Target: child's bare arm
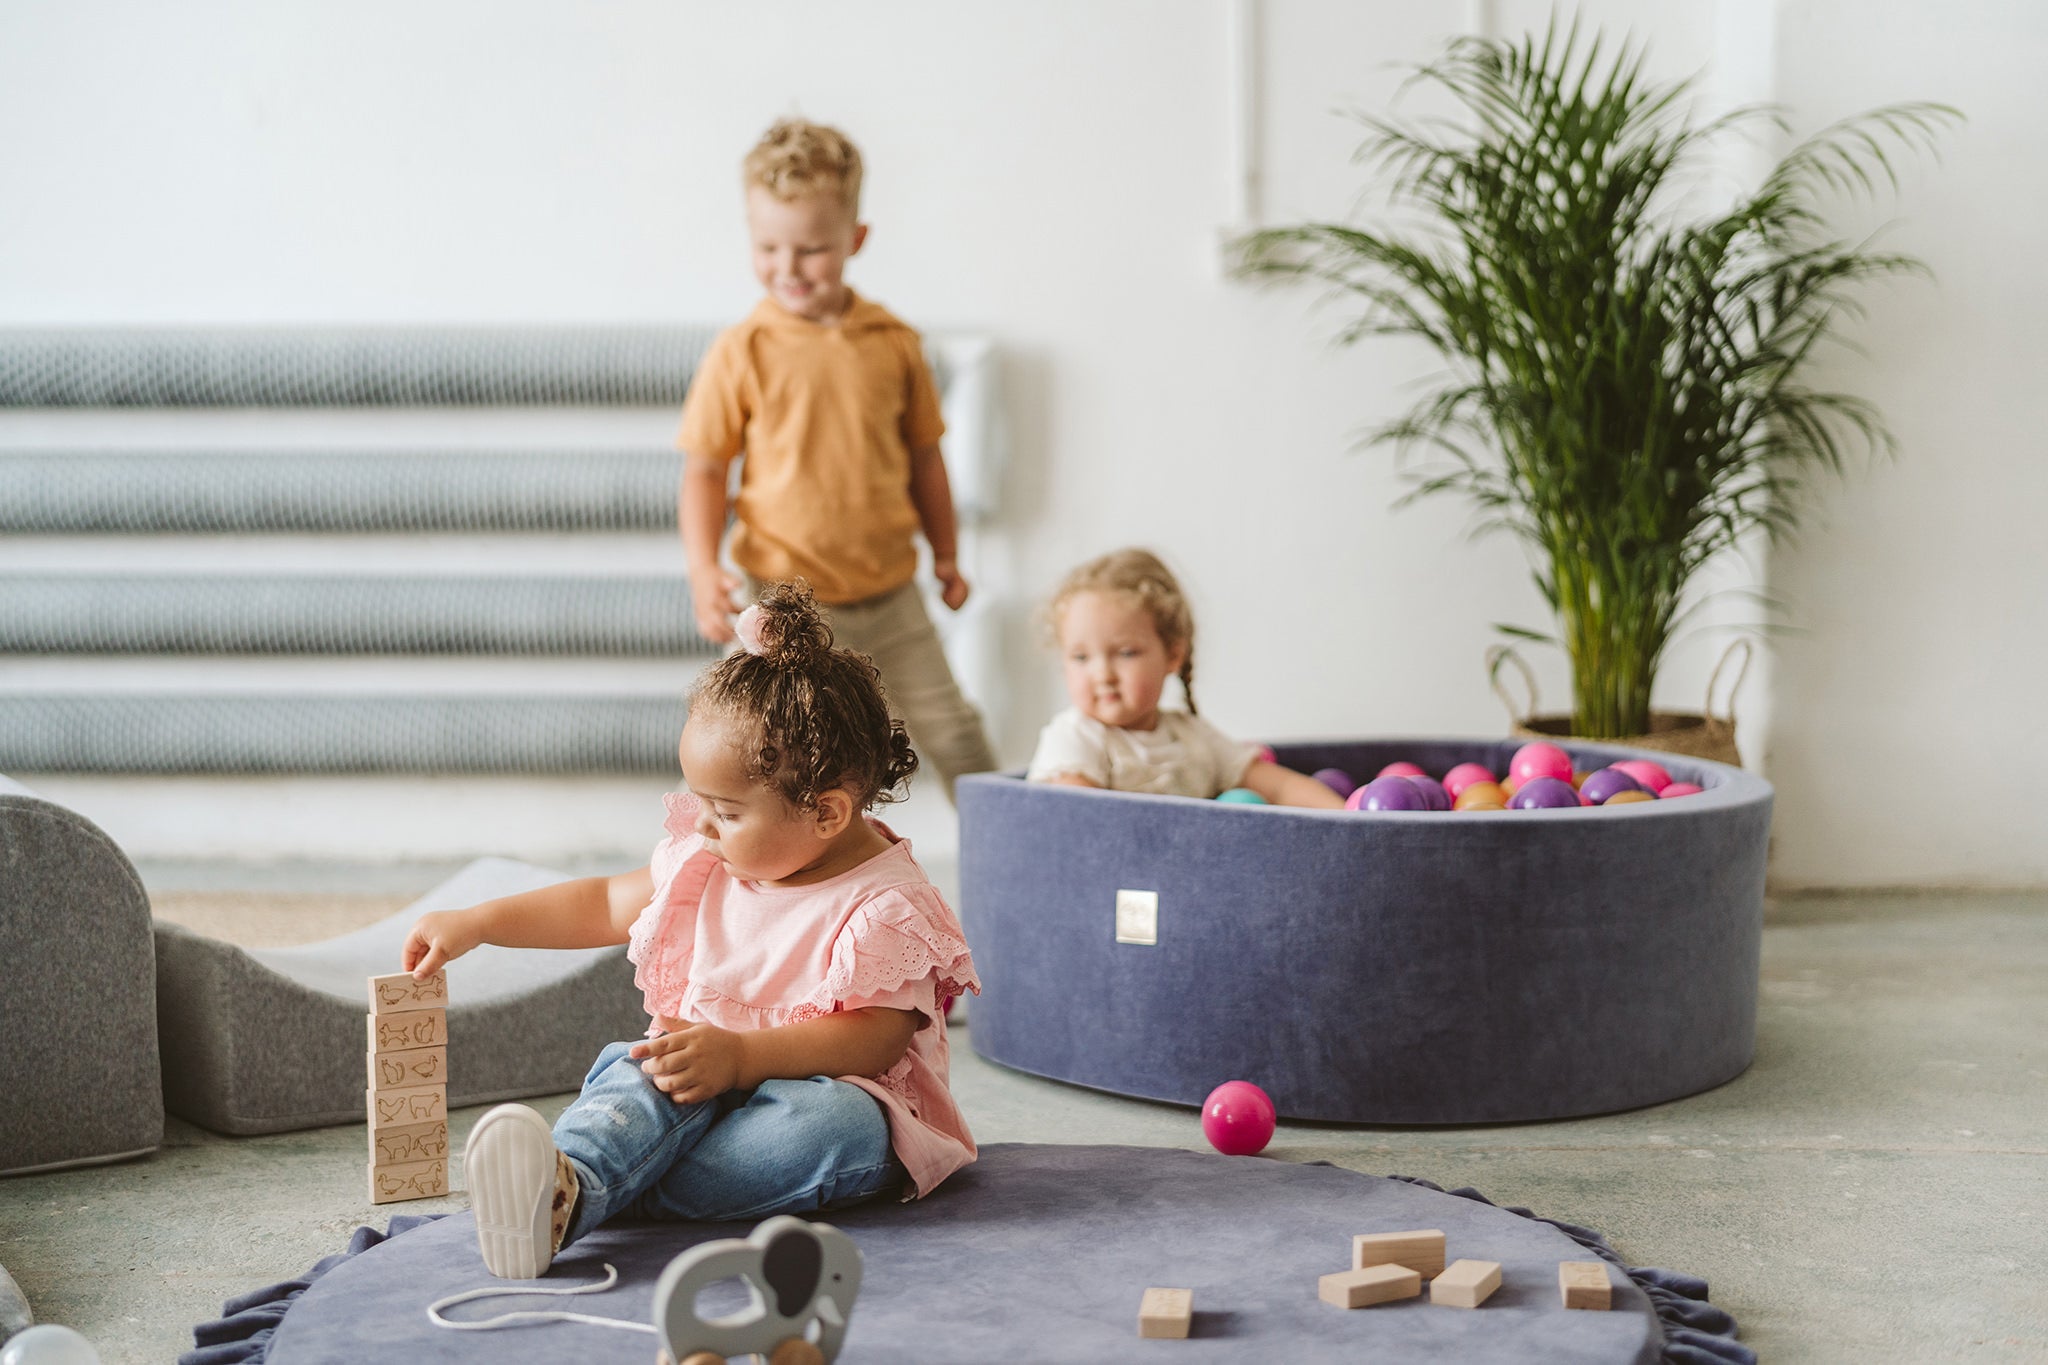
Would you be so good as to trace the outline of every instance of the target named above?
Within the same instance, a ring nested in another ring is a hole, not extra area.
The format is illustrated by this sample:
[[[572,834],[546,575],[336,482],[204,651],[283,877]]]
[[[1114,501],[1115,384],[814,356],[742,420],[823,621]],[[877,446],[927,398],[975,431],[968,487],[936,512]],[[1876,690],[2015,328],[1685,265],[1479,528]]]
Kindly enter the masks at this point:
[[[701,635],[715,643],[727,643],[736,638],[731,624],[732,594],[742,584],[719,564],[719,549],[726,521],[727,466],[723,462],[686,454],[679,495],[678,522],[685,549],[695,620]]]
[[[697,1103],[736,1088],[751,1088],[768,1079],[802,1079],[814,1076],[874,1076],[891,1069],[907,1052],[921,1017],[916,1011],[875,1007],[835,1013],[798,1023],[752,1031],[735,1031],[694,1023],[632,1047],[631,1056],[639,1058],[652,1083],[678,1103]]]
[[[587,948],[626,942],[634,919],[653,897],[652,872],[644,868],[612,877],[594,877],[565,882],[460,909],[426,913],[413,926],[401,951],[402,968],[423,979],[455,958],[484,943],[510,947]]]
[[[1242,784],[1276,805],[1334,809],[1342,809],[1345,803],[1331,788],[1314,778],[1265,760],[1256,760],[1246,772]]]
[[[968,598],[971,588],[959,571],[957,560],[957,519],[948,476],[940,447],[935,444],[911,450],[910,494],[933,555],[934,574],[942,586],[942,599],[949,608],[957,611]]]
[[[1049,783],[1074,786],[1100,790],[1102,785],[1079,773],[1063,772],[1049,775],[1035,780]]]

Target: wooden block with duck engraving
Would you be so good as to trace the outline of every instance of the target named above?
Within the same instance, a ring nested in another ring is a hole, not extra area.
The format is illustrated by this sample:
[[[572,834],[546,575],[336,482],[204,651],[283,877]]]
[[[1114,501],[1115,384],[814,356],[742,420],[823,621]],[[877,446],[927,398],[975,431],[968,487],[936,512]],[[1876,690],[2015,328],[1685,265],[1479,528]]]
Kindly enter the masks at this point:
[[[1606,1311],[1611,1308],[1612,1287],[1606,1263],[1599,1261],[1585,1262],[1559,1262],[1559,1282],[1563,1306],[1567,1309]]]
[[[1354,1235],[1352,1263],[1353,1270],[1388,1264],[1404,1266],[1415,1271],[1426,1280],[1443,1272],[1445,1265],[1446,1239],[1442,1230],[1414,1230],[1401,1232]]]
[[[435,1008],[368,1015],[369,1050],[374,1053],[401,1051],[441,1046],[447,1043],[446,1010]]]
[[[372,1204],[377,1204],[441,1196],[449,1194],[448,1161],[444,1159],[394,1165],[370,1165],[368,1169]]]
[[[383,1014],[424,1009],[443,1009],[449,1004],[446,971],[439,971],[424,979],[415,979],[409,972],[368,977],[369,1013]]]
[[[372,1053],[367,1055],[369,1087],[373,1092],[394,1089],[435,1085],[444,1087],[447,1082],[447,1050],[445,1045],[394,1052]]]

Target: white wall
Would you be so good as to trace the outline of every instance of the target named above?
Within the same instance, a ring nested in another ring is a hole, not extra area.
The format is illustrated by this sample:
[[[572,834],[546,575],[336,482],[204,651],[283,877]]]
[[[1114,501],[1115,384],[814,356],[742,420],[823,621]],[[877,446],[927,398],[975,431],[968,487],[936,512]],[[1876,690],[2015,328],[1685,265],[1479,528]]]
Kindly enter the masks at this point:
[[[1008,639],[1020,683],[1002,744],[1020,760],[1057,689],[1026,622],[1028,603],[1076,559],[1127,541],[1158,545],[1182,568],[1198,602],[1203,710],[1245,736],[1499,733],[1504,722],[1479,663],[1495,621],[1544,624],[1517,547],[1464,541],[1465,509],[1447,501],[1390,511],[1403,486],[1386,454],[1349,454],[1351,435],[1403,406],[1428,359],[1391,342],[1338,352],[1325,344],[1343,316],[1302,291],[1258,292],[1220,277],[1215,241],[1232,210],[1227,0],[1054,0],[1026,5],[632,3],[199,1],[178,6],[15,0],[0,28],[0,323],[724,320],[751,305],[735,185],[737,158],[768,120],[792,109],[846,126],[868,155],[871,239],[854,281],[924,328],[991,332],[1005,347],[1015,455],[989,586],[1013,591]],[[1983,3],[1946,6],[1937,22],[1900,0],[1862,6],[1735,0],[1685,10],[1615,0],[1591,12],[1654,40],[1659,70],[1684,74],[1722,54],[1726,94],[1766,81],[1808,121],[1900,97],[1950,98],[1974,115],[1942,169],[1911,176],[1898,243],[1929,256],[1942,282],[1886,290],[1842,383],[1880,398],[1905,444],[1904,458],[1829,494],[1813,534],[1769,570],[1808,634],[1782,644],[1770,687],[1742,695],[1745,748],[1780,784],[1778,876],[1789,883],[2048,882],[2028,805],[1963,799],[1973,784],[2048,768],[2048,734],[2018,691],[2044,664],[2038,621],[2048,542],[2025,533],[2045,478],[2028,445],[2043,268],[2024,245],[2047,160],[2028,108],[2043,18]],[[1258,113],[1267,220],[1345,214],[1358,191],[1342,107],[1383,108],[1401,73],[1474,15],[1540,23],[1549,6],[1264,0]],[[1694,710],[1719,638],[1695,637],[1673,652],[1659,702]],[[1901,791],[1901,766],[1935,777],[1939,796]],[[1542,659],[1547,704],[1565,702],[1561,664]]]

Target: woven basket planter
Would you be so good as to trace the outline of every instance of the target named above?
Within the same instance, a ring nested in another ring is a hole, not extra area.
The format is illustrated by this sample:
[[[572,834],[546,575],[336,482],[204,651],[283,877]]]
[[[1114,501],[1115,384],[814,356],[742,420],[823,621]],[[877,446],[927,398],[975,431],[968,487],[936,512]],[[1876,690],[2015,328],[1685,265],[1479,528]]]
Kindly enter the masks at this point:
[[[1730,644],[1710,676],[1702,713],[1651,711],[1651,730],[1646,734],[1602,738],[1594,742],[1667,752],[1740,766],[1734,711],[1734,698],[1745,678],[1754,650],[1747,639]],[[1586,738],[1573,733],[1571,714],[1539,714],[1536,683],[1525,661],[1509,646],[1493,646],[1487,653],[1489,682],[1510,713],[1510,735],[1522,738],[1555,740]],[[1502,684],[1500,670],[1507,662],[1517,666],[1528,690],[1527,708],[1520,707]],[[1741,657],[1721,714],[1715,714],[1714,699],[1722,671],[1740,650]]]

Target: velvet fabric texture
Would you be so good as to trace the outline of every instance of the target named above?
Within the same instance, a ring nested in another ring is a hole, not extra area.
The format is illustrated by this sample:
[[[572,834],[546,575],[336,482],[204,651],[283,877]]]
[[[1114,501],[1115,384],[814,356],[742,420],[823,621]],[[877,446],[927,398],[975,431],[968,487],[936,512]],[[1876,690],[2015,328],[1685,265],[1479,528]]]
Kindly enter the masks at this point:
[[[167,924],[157,925],[157,1004],[163,1056],[162,1101],[176,1115],[218,1132],[249,1135],[365,1120],[367,977],[400,971],[400,948],[414,920],[425,911],[452,908],[561,881],[564,874],[503,859],[483,859],[471,864],[407,909],[352,934],[319,943],[284,948],[244,949]],[[575,1089],[604,1045],[641,1036],[648,1022],[622,947],[569,951],[484,947],[449,964],[448,1052],[450,1108]]]
[[[1485,813],[1312,811],[1080,789],[987,773],[960,782],[961,916],[985,983],[969,1037],[979,1054],[1015,1069],[1133,1096],[1198,1105],[1219,1082],[1243,1078],[1263,1086],[1286,1118],[1411,1125],[1554,1119],[1644,1106],[1714,1087],[1741,1073],[1753,1057],[1771,786],[1748,772],[1704,761],[1576,742],[1565,747],[1589,771],[1621,757],[1655,758],[1701,794],[1621,807]],[[1466,760],[1503,772],[1519,741],[1412,740],[1280,745],[1279,761],[1302,772],[1336,766],[1362,781],[1399,758],[1439,775]],[[1123,889],[1157,894],[1156,944],[1116,941],[1116,903]]]
[[[113,1160],[154,1151],[162,1140],[164,1110],[159,1083],[151,913],[146,892],[123,851],[87,817],[0,777],[0,964],[5,964],[4,1037],[0,1049],[0,1174]]]
[[[1704,1282],[1672,1271],[1628,1269],[1597,1232],[1490,1205],[1476,1193],[1310,1165],[1131,1147],[996,1144],[925,1201],[871,1204],[828,1216],[859,1245],[865,1269],[840,1361],[913,1365],[917,1362],[1125,1362],[1138,1357],[1137,1308],[1147,1286],[1192,1288],[1195,1313],[1190,1339],[1155,1349],[1180,1361],[1445,1361],[1462,1365],[1751,1364],[1730,1317],[1707,1302]],[[571,1322],[466,1332],[437,1328],[426,1319],[427,1303],[472,1288],[537,1282],[492,1281],[478,1257],[473,1219],[465,1213],[422,1226],[396,1219],[389,1240],[360,1229],[361,1254],[320,1263],[309,1275],[230,1301],[223,1319],[200,1327],[182,1365],[338,1365],[360,1361],[479,1362],[509,1359],[645,1363],[655,1354],[650,1335]],[[449,1308],[450,1318],[476,1322],[514,1311],[568,1310],[637,1323],[650,1322],[653,1286],[666,1262],[698,1241],[746,1235],[749,1224],[613,1225],[569,1249],[540,1284],[556,1289],[598,1281],[607,1262],[619,1268],[621,1284],[600,1294],[564,1299],[508,1295]],[[1348,1312],[1318,1301],[1317,1277],[1347,1267],[1353,1233],[1440,1227],[1450,1256],[1501,1261],[1503,1285],[1478,1311],[1436,1307],[1424,1297]],[[1563,1310],[1557,1287],[1558,1261],[1598,1259],[1610,1264],[1615,1306],[1607,1313]],[[742,1306],[708,1292],[699,1307],[716,1314]]]

